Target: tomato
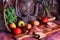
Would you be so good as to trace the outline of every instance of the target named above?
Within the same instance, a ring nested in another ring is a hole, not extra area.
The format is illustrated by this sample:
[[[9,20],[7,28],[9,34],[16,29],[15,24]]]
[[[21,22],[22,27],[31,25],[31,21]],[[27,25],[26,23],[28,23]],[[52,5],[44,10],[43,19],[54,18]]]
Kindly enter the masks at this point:
[[[9,26],[10,28],[15,29],[16,27],[15,23],[11,23]]]
[[[32,27],[32,25],[31,24],[27,24],[27,29],[31,29]]]
[[[35,20],[33,23],[34,26],[39,26],[39,21]]]
[[[23,21],[19,21],[18,24],[19,27],[21,27],[25,26],[25,22]]]
[[[22,33],[22,29],[17,27],[17,28],[13,30],[13,33],[16,35],[18,35]]]
[[[48,17],[44,17],[43,19],[42,17],[42,22],[45,23],[49,22],[48,21]]]

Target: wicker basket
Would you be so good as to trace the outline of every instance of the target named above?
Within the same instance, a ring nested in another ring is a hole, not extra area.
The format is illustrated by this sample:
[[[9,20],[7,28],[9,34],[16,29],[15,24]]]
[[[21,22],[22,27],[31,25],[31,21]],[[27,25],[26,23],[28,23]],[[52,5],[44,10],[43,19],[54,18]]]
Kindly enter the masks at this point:
[[[9,4],[5,4],[4,7],[4,19],[5,25],[8,31],[11,32],[11,29],[7,26],[6,19],[6,13],[5,12],[7,5],[11,5]]]

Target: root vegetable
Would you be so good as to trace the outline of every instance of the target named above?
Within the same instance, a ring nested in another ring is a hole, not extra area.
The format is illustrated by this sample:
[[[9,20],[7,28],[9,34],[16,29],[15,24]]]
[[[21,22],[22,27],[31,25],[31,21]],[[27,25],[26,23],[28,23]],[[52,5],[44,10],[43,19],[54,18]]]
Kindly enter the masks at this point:
[[[57,18],[55,17],[48,19],[48,21],[53,21]]]
[[[34,26],[39,26],[40,22],[39,24],[39,21],[35,20],[33,23]]]
[[[27,29],[31,29],[32,27],[32,25],[31,24],[27,24]]]

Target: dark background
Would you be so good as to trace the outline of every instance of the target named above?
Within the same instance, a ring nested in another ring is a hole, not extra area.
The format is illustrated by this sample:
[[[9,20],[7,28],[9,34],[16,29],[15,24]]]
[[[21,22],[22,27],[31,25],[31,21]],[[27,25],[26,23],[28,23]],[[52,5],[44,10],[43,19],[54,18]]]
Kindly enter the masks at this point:
[[[4,20],[3,13],[4,5],[2,0],[0,0],[0,31],[6,31],[5,25],[4,24]]]
[[[60,14],[60,0],[58,0],[59,6],[58,10],[59,12],[59,16]]]

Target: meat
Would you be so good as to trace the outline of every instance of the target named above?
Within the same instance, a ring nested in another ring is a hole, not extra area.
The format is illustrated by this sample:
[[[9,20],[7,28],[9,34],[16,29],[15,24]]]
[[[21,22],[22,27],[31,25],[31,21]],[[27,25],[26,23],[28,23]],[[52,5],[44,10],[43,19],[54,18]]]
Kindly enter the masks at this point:
[[[40,24],[39,29],[41,29],[43,33],[46,27],[45,26],[45,25],[41,25]]]
[[[32,30],[31,28],[28,34],[32,34],[34,32],[44,32],[45,30],[45,25],[42,25],[38,26],[33,26]]]
[[[30,30],[29,34],[32,34],[34,32],[43,32],[44,30],[44,28],[40,28],[36,26],[32,26],[34,27]]]
[[[35,30],[33,31],[38,32],[43,32],[44,30],[44,29],[36,27],[35,26]]]
[[[52,28],[52,29],[57,27],[57,24],[53,22],[48,22],[47,25],[48,23],[48,28]]]

